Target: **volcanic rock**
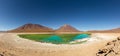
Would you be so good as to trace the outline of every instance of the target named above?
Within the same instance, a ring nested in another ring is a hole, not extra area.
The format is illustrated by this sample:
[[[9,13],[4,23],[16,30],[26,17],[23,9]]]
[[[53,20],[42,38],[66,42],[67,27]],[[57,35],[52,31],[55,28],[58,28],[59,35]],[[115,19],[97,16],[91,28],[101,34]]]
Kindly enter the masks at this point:
[[[58,32],[79,32],[79,30],[78,30],[73,27],[69,25],[66,24],[64,25],[55,31]]]
[[[8,31],[9,32],[52,32],[54,30],[52,29],[38,24],[33,24],[29,23],[31,24],[26,24],[15,29]]]
[[[119,39],[120,37],[117,38],[117,39],[107,43],[108,44],[104,46],[106,47],[101,48],[96,54],[96,56],[120,56],[120,40]]]

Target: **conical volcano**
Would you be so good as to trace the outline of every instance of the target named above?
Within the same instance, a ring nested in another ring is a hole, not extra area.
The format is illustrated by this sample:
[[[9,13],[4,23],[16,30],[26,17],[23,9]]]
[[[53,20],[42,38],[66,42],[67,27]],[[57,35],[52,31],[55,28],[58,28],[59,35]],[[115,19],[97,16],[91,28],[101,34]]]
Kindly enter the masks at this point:
[[[71,26],[67,24],[64,25],[60,27],[60,28],[55,31],[57,32],[78,32],[80,31]]]
[[[33,24],[29,23],[30,24],[26,24],[15,29],[8,31],[9,32],[50,32],[54,31],[50,28],[37,24]]]

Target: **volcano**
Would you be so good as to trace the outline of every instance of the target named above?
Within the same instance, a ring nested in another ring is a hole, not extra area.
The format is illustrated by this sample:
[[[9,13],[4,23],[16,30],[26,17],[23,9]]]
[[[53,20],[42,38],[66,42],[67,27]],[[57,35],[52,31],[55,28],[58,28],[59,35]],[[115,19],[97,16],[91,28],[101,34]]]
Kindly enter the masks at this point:
[[[30,24],[26,24],[15,29],[8,31],[9,32],[53,32],[53,29],[46,27],[38,24],[34,24],[28,23]]]
[[[80,32],[80,31],[69,25],[66,24],[60,27],[60,28],[55,31],[56,32]]]

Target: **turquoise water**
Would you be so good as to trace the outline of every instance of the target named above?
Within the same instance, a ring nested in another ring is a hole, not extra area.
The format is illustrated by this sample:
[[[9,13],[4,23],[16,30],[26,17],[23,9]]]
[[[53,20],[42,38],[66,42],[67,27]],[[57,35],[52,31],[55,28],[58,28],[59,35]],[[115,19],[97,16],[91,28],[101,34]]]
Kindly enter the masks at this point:
[[[42,40],[44,41],[42,42],[48,42],[55,43],[55,44],[63,42],[63,39],[60,37],[56,35],[54,35],[50,37]]]
[[[43,42],[47,42],[56,44],[65,43],[69,43],[70,41],[74,41],[80,39],[87,38],[91,37],[87,34],[80,34],[76,35],[77,36],[70,38],[72,39],[65,41],[67,40],[62,39],[60,36],[54,35],[48,38],[42,40]],[[68,36],[68,38],[69,38],[69,37]]]
[[[89,38],[90,36],[87,34],[80,34],[78,35],[72,39],[71,38],[72,41],[85,38]]]

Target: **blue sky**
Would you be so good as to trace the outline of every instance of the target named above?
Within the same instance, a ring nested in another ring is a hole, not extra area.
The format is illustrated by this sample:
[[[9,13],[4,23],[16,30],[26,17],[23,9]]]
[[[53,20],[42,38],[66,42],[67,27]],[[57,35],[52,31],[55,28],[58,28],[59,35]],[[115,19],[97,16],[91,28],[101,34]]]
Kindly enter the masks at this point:
[[[69,24],[80,30],[102,30],[115,28],[120,27],[120,0],[0,0],[0,30],[8,30],[13,29],[24,24],[29,23],[41,24],[42,25],[47,26],[51,28],[56,29],[65,24]]]

